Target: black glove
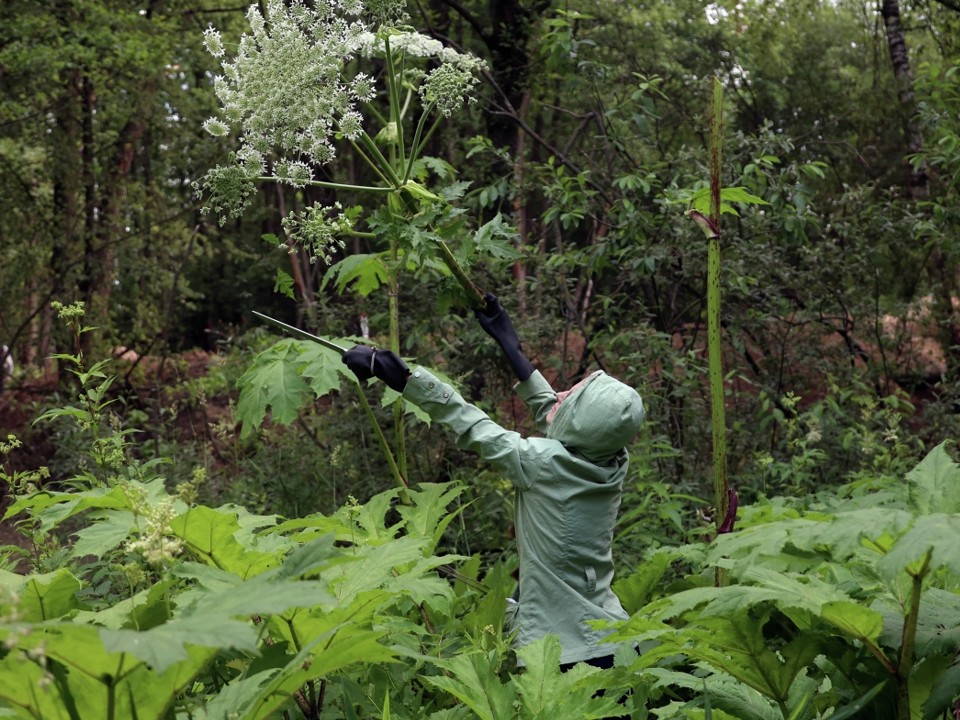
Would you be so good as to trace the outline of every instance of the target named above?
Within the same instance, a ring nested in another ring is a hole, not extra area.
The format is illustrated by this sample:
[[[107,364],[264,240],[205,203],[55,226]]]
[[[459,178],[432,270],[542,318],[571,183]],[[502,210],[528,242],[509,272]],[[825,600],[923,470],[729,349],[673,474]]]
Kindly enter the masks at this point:
[[[483,308],[475,309],[475,314],[481,326],[501,347],[507,359],[517,378],[522,381],[528,379],[534,370],[532,363],[524,356],[519,338],[508,314],[496,296],[487,292],[484,296],[485,304]]]
[[[398,392],[403,392],[410,372],[407,366],[399,356],[389,350],[380,350],[364,345],[356,345],[342,355],[342,360],[361,382],[375,376],[384,382],[390,387]]]

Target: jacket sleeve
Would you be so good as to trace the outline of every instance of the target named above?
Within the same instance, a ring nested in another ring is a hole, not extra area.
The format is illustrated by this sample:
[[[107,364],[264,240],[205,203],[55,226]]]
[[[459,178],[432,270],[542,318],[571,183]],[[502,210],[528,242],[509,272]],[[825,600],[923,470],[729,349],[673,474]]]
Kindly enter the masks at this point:
[[[457,437],[457,447],[477,453],[523,490],[528,488],[536,478],[538,464],[535,459],[536,452],[529,441],[516,432],[508,430],[491,420],[487,414],[467,401],[448,384],[441,381],[424,368],[418,367],[411,373],[402,396],[422,408],[432,420],[440,423],[453,431]]]
[[[546,434],[547,426],[546,418],[549,411],[557,401],[556,393],[549,383],[539,371],[535,370],[527,380],[515,384],[515,390],[531,412],[538,428],[541,433]]]

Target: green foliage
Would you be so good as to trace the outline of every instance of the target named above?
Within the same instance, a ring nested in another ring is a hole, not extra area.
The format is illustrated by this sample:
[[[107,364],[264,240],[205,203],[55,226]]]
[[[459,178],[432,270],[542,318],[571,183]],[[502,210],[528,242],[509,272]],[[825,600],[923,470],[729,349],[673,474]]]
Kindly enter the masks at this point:
[[[740,718],[812,718],[830,708],[843,717],[865,711],[878,718],[939,717],[960,699],[955,682],[959,636],[946,628],[956,627],[960,576],[960,551],[955,541],[960,524],[960,469],[941,444],[904,478],[878,478],[866,492],[861,481],[801,502],[776,499],[741,509],[741,531],[720,536],[703,548],[701,569],[724,568],[732,586],[703,587],[704,574],[690,575],[685,588],[649,602],[618,630],[618,638],[641,641],[646,651],[633,665],[636,670],[655,669],[660,683],[695,689],[703,681],[688,675],[678,657],[701,669],[712,705]],[[655,582],[671,553],[660,550],[638,580],[622,581],[621,586],[646,588]],[[673,551],[672,558],[696,559],[693,547]]]

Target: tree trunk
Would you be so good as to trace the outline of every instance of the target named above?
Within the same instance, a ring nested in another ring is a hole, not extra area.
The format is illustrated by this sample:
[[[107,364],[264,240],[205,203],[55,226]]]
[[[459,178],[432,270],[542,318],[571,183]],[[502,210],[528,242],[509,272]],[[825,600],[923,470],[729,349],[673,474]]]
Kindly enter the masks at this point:
[[[923,151],[923,138],[917,116],[917,107],[913,73],[911,68],[908,50],[902,27],[899,0],[882,0],[880,12],[883,19],[893,72],[896,80],[901,110],[907,155],[914,155]],[[960,322],[954,300],[960,293],[956,271],[941,248],[935,246],[930,259],[931,269],[938,287],[936,294],[936,311],[943,329],[941,341],[948,364],[948,373],[955,372],[957,348],[960,348]],[[921,202],[929,197],[929,178],[925,162],[911,165],[909,189],[911,198]]]
[[[881,13],[884,23],[887,43],[901,107],[906,148],[909,155],[915,155],[923,150],[923,138],[918,120],[914,79],[910,63],[909,54],[902,27],[899,0],[882,0]],[[910,186],[912,198],[923,199],[929,195],[929,182],[925,164],[912,169]]]

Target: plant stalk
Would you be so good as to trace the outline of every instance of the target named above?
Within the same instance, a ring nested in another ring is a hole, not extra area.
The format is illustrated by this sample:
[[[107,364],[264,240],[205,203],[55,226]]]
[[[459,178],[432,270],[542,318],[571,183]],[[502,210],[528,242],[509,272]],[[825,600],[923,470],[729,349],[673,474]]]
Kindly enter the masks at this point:
[[[897,672],[897,702],[898,708],[897,717],[901,720],[909,720],[911,716],[910,711],[909,677],[912,667],[922,588],[924,579],[929,571],[932,555],[932,548],[925,553],[920,568],[915,572],[908,571],[912,578],[910,605],[909,609],[904,619],[899,665]]]
[[[414,136],[412,141],[410,154],[405,166],[404,174],[402,180],[405,183],[409,179],[414,161],[418,155],[418,148],[422,134],[426,121],[436,104],[435,102],[431,102],[428,106],[424,108],[417,125]]]
[[[389,465],[396,486],[403,491],[408,487],[408,483],[405,473],[401,472],[393,453],[370,405],[362,389],[358,383],[358,393],[364,410],[372,425],[379,444]],[[402,498],[407,497],[403,493]]]
[[[368,192],[384,194],[392,192],[394,188],[362,185],[356,185],[315,180],[306,181],[306,185],[316,187],[321,187],[331,189],[362,192]],[[284,183],[284,181],[279,178],[271,176],[258,176],[253,179],[259,182]]]
[[[721,300],[720,225],[721,203],[721,160],[723,131],[722,108],[722,86],[718,78],[714,77],[712,83],[712,94],[710,110],[710,206],[709,217],[716,230],[708,240],[707,297],[707,322],[708,354],[711,400],[713,477],[714,481],[714,501],[718,531],[729,508],[729,484],[727,472],[724,377],[721,350],[720,304]],[[718,570],[716,580],[718,585],[723,585],[723,574]]]
[[[404,155],[405,151],[403,138],[402,121],[402,107],[400,101],[398,84],[395,66],[389,42],[389,35],[384,35],[384,43],[387,68],[387,78],[390,97],[391,119],[395,123],[397,136],[397,145],[399,153],[399,166],[403,168],[406,163]]]

